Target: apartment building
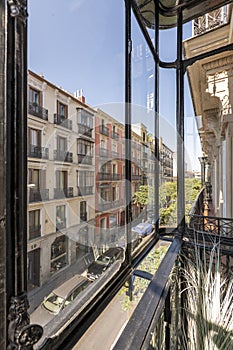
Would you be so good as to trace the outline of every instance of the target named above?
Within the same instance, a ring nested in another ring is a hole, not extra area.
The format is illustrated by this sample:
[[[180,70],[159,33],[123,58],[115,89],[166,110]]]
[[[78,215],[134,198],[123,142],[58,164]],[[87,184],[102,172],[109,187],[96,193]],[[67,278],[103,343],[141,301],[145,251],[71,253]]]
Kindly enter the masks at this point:
[[[124,172],[124,126],[112,117],[98,108],[95,119],[95,160],[96,182],[96,195],[95,199],[96,213],[96,241],[99,245],[112,244],[117,240],[118,227],[125,225],[125,217]]]
[[[41,285],[47,281],[51,275],[74,263],[81,258],[93,241],[94,235],[93,221],[95,217],[95,198],[94,194],[95,182],[95,163],[94,144],[95,140],[94,125],[94,119],[95,111],[86,105],[84,97],[76,97],[51,83],[42,76],[29,71],[28,76],[28,223],[28,282],[29,288]]]
[[[173,156],[174,152],[165,144],[164,145],[163,141],[161,137],[159,140],[159,147],[160,167],[160,184],[164,183],[165,182],[172,182],[173,180]]]
[[[217,216],[224,217],[233,217],[233,192],[232,181],[233,171],[232,152],[233,124],[232,112],[233,98],[232,100],[233,78],[233,58],[232,51],[228,50],[202,59],[194,63],[188,70],[190,87],[201,141],[202,145],[203,155],[201,159],[205,175],[205,182],[211,184],[211,188],[214,206]],[[202,54],[233,42],[232,29],[233,21],[232,4],[220,8],[197,19],[193,23],[193,37],[185,41],[184,45],[186,58],[190,58]]]

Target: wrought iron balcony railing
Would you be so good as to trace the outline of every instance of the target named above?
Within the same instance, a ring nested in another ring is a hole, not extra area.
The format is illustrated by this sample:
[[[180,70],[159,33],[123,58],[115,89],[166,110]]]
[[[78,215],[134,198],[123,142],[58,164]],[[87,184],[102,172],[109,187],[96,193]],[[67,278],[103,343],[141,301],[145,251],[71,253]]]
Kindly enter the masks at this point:
[[[38,189],[30,188],[29,195],[29,201],[30,203],[35,202],[48,201],[49,199],[49,189]]]
[[[103,172],[99,172],[98,175],[98,180],[101,181],[105,180],[107,181],[111,181],[112,179],[112,175],[111,173]]]
[[[78,186],[77,189],[78,187],[78,196],[83,196],[92,195],[94,193],[93,190],[93,186],[88,186],[82,187]]]
[[[36,103],[30,102],[28,108],[28,110],[29,114],[30,114],[46,121],[48,121],[48,110],[40,106]]]
[[[112,138],[118,140],[119,138],[119,134],[117,132],[113,131],[112,134]]]
[[[89,127],[85,125],[78,123],[78,133],[83,134],[81,135],[87,136],[91,138],[92,136],[92,128]]]
[[[142,175],[134,174],[132,174],[131,177],[132,181],[138,181],[142,180]]]
[[[99,128],[99,132],[104,135],[107,136],[109,136],[109,130],[106,126],[102,125],[100,125]]]
[[[118,173],[112,173],[112,180],[114,181],[118,181],[122,180],[122,174]]]
[[[91,165],[93,164],[93,157],[91,156],[80,154],[78,154],[78,164]]]
[[[99,155],[102,157],[110,157],[111,156],[111,152],[107,149],[102,147],[100,147],[99,151]]]
[[[30,144],[29,147],[28,152],[28,156],[30,157],[44,159],[48,159],[49,157],[49,149],[45,147],[34,145]]]
[[[66,228],[66,218],[64,218],[60,221],[57,221],[56,224],[56,231],[62,230],[62,229]]]
[[[34,226],[29,226],[29,240],[37,238],[41,236],[41,225],[32,225]]]
[[[59,125],[70,130],[72,130],[72,120],[69,119],[62,115],[58,114],[54,114],[54,124]]]
[[[73,153],[60,150],[54,150],[54,160],[59,161],[67,162],[72,163],[73,161]]]
[[[118,199],[120,200],[110,201],[100,201],[98,204],[98,211],[106,211],[112,209],[114,209],[120,207],[124,205],[124,200],[122,199]]]
[[[54,188],[54,199],[68,198],[72,198],[73,196],[73,187],[69,187],[67,188]]]
[[[119,152],[115,151],[112,151],[112,158],[117,158],[118,160],[119,156]]]
[[[193,22],[193,35],[195,36],[199,35],[216,28],[226,23],[227,23],[228,13],[228,6],[224,6],[222,7],[204,15],[195,19]]]

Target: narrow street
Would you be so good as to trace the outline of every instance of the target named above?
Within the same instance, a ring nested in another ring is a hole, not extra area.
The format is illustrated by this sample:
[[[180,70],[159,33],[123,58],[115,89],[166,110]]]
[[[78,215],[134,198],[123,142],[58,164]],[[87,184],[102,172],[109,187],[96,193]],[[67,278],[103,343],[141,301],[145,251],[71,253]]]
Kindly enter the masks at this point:
[[[127,322],[130,316],[131,310],[124,311],[120,302],[120,298],[117,294],[116,296],[108,306],[97,319],[78,342],[73,348],[73,350],[110,350],[112,345],[118,337],[119,334]]]

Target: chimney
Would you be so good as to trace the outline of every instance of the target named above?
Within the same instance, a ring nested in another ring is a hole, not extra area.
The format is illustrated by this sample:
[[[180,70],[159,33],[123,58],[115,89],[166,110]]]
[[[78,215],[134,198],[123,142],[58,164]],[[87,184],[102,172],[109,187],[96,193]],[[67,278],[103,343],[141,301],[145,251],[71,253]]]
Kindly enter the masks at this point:
[[[77,99],[83,103],[85,103],[85,98],[83,94],[83,89],[79,89],[81,90],[77,90],[74,94],[74,95]]]

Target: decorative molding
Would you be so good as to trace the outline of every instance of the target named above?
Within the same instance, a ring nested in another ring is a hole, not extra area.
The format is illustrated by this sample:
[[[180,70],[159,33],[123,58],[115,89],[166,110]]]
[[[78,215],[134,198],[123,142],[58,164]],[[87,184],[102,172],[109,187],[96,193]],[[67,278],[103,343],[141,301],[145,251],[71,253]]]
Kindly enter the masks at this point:
[[[222,68],[225,66],[232,65],[233,63],[233,55],[230,56],[224,57],[223,57],[213,61],[206,63],[202,65],[205,70],[207,71],[218,68],[221,68],[223,70],[227,70]]]
[[[8,2],[10,9],[10,13],[12,17],[16,17],[20,19],[21,19],[25,24],[28,16],[27,9],[27,0],[8,0]]]
[[[60,101],[63,103],[67,104],[68,105],[70,103],[71,99],[70,97],[67,97],[62,94],[57,88],[55,91],[55,97]]]
[[[28,78],[28,84],[33,87],[36,87],[34,88],[41,90],[39,91],[43,91],[44,89],[44,84],[46,84],[47,86],[47,84],[34,79],[30,76]]]
[[[39,325],[33,324],[35,325],[30,325],[30,320],[28,312],[29,305],[27,295],[23,293],[23,295],[11,298],[11,304],[9,310],[8,320],[9,320],[8,332],[9,344],[6,350],[27,349],[32,349],[34,344],[39,341],[42,336],[43,332],[43,328]]]

